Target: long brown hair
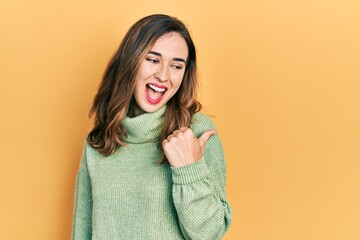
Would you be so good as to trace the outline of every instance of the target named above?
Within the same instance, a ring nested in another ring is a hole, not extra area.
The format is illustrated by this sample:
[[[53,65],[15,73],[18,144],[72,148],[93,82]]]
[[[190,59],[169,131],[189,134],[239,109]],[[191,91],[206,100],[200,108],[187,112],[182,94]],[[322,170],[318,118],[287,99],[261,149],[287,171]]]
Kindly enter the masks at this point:
[[[99,152],[105,156],[109,156],[116,151],[117,147],[124,146],[127,135],[124,128],[121,123],[133,101],[133,95],[137,70],[140,62],[159,38],[164,35],[173,32],[179,33],[185,39],[188,49],[188,58],[182,83],[176,94],[167,102],[167,108],[165,113],[163,125],[160,136],[160,147],[162,142],[171,133],[175,130],[183,126],[188,127],[191,121],[192,116],[201,109],[201,105],[196,99],[196,95],[198,86],[196,60],[196,52],[195,47],[188,30],[181,21],[173,17],[161,14],[155,14],[143,18],[136,22],[129,30],[122,41],[118,49],[108,64],[99,87],[89,114],[90,119],[95,113],[94,126],[87,138],[88,143],[94,147]],[[160,163],[166,162],[165,157]]]

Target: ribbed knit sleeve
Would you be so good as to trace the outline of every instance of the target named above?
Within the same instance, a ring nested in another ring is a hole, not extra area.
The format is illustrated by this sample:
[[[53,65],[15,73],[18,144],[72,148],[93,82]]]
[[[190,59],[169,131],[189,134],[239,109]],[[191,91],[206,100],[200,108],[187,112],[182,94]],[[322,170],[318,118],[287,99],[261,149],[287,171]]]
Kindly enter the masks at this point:
[[[194,163],[180,167],[171,167],[172,173],[173,187],[172,191],[174,203],[176,208],[179,220],[180,228],[185,238],[189,240],[213,240],[220,239],[225,233],[230,225],[232,217],[231,210],[225,192],[225,171],[226,169],[222,147],[219,136],[215,135],[210,138],[207,143],[204,152],[203,157]],[[215,129],[212,122],[207,121],[205,125],[197,129],[201,134],[204,130]]]
[[[84,146],[79,168],[76,179],[75,191],[74,202],[74,210],[72,232],[72,240],[91,240],[92,234],[92,202],[91,183],[87,166],[86,155],[86,150]]]

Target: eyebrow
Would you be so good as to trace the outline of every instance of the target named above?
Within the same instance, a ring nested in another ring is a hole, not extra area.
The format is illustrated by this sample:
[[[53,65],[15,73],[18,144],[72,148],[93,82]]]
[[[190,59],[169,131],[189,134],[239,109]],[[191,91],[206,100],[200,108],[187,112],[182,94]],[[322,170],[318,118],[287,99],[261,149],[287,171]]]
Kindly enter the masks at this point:
[[[161,58],[162,54],[161,53],[153,51],[148,52],[151,54],[157,55],[155,56],[160,56]],[[173,60],[182,62],[186,63],[186,60],[182,58],[173,58]]]

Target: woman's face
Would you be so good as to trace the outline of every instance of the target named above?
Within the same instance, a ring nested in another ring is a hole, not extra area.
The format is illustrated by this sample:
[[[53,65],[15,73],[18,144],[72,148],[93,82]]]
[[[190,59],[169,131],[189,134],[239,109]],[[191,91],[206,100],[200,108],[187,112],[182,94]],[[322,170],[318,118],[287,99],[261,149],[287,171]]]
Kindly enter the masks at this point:
[[[136,103],[133,109],[134,116],[137,116],[145,112],[154,112],[158,110],[168,102],[178,90],[181,84],[184,75],[188,53],[187,44],[181,35],[175,32],[171,32],[171,33],[164,35],[158,39],[142,61],[140,63],[138,71],[136,75],[135,83],[134,98]]]

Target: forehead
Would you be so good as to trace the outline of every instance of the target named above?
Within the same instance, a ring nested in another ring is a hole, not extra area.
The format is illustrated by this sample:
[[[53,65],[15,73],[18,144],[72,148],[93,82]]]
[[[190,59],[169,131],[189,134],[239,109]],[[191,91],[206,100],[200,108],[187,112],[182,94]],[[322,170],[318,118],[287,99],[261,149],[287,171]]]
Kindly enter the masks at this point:
[[[188,54],[188,48],[185,40],[179,33],[173,32],[168,33],[162,36],[158,39],[156,41],[150,50],[150,51],[154,51],[160,53],[162,56],[167,57],[178,58],[182,58],[186,59]]]

